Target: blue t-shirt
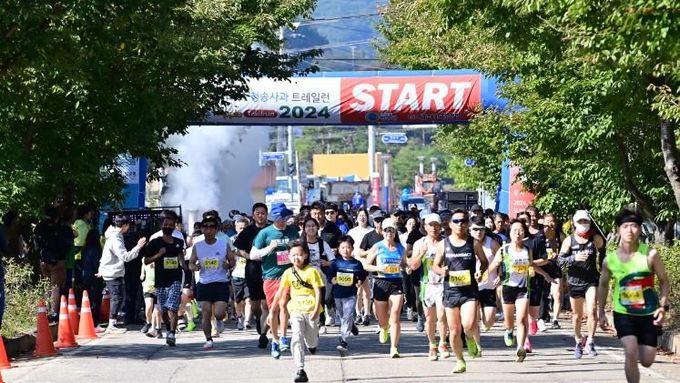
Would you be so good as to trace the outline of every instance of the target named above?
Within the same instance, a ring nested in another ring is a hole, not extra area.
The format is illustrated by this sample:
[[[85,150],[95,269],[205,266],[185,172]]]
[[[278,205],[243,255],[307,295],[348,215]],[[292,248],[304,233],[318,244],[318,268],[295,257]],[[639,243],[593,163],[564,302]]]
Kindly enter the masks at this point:
[[[361,263],[355,259],[346,260],[340,257],[332,261],[326,273],[329,282],[332,278],[336,278],[336,283],[332,289],[333,297],[341,299],[356,296],[357,292],[356,282],[361,280],[362,282],[366,277],[366,273]]]

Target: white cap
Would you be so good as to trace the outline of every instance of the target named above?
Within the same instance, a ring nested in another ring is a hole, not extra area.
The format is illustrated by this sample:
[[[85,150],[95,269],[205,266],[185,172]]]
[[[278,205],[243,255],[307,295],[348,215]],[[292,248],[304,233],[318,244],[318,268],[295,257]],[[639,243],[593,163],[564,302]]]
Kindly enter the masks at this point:
[[[576,222],[577,222],[584,219],[590,221],[592,221],[592,219],[588,212],[585,210],[577,210],[574,215],[573,217],[573,221]]]
[[[435,213],[429,213],[431,214],[427,214],[424,218],[424,222],[427,226],[427,224],[435,223],[441,224],[441,219],[439,215]]]
[[[383,220],[381,226],[383,230],[384,230],[389,227],[394,228],[392,229],[398,230],[398,228],[396,220],[390,217]]]

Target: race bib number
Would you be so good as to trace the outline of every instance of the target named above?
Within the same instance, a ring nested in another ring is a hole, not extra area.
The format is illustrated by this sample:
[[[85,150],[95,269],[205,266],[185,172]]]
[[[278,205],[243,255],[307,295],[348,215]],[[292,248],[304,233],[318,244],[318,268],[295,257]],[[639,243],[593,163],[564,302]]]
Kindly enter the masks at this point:
[[[525,264],[513,264],[511,268],[512,272],[512,273],[523,274],[528,274],[529,270],[529,265]]]
[[[163,265],[164,269],[176,269],[180,266],[176,257],[166,257],[168,258],[163,258]]]
[[[385,265],[384,268],[384,273],[387,274],[396,274],[400,273],[400,266],[398,265]]]
[[[471,275],[469,270],[461,270],[459,271],[450,271],[448,279],[450,286],[458,287],[471,286]]]
[[[277,265],[282,266],[287,265],[291,263],[289,258],[288,255],[288,251],[280,251],[276,253],[277,261]]]
[[[207,258],[209,259],[205,259],[203,263],[203,267],[207,269],[216,269],[219,267],[219,263],[218,259],[214,258]]]
[[[485,271],[482,275],[482,281],[487,281],[489,277],[489,275],[488,271]]]
[[[553,250],[552,248],[550,248],[546,249],[547,254],[549,260],[555,258],[556,254]]]
[[[247,263],[247,260],[245,258],[239,257],[238,260],[236,267],[245,267]]]
[[[336,276],[336,281],[338,285],[348,287],[353,285],[354,277],[353,273],[338,272]]]
[[[645,303],[642,286],[638,285],[634,285],[632,286],[621,286],[619,295],[620,297],[620,301],[623,306],[637,306],[644,305]]]
[[[315,300],[313,296],[309,295],[297,295],[291,297],[291,301],[299,311],[306,312],[312,312],[315,304]]]

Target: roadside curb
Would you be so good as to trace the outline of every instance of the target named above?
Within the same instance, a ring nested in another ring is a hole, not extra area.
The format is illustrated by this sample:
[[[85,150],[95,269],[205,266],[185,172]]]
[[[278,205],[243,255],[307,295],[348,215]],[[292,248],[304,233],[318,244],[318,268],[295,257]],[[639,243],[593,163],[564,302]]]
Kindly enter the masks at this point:
[[[677,354],[680,353],[680,333],[676,330],[667,330],[662,333],[659,339],[659,348],[664,351],[668,352],[672,352]]]

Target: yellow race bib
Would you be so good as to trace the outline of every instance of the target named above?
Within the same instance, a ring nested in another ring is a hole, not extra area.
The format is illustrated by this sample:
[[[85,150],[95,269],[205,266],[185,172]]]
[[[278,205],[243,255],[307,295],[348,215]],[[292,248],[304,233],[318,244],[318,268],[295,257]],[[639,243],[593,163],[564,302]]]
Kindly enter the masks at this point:
[[[511,268],[512,272],[512,273],[523,274],[528,274],[529,270],[529,265],[525,264],[513,264]]]
[[[291,297],[291,304],[293,305],[292,310],[293,311],[304,313],[312,313],[315,305],[315,298],[311,295],[297,295]]]
[[[164,269],[176,269],[180,266],[176,257],[165,257],[167,258],[163,258],[163,265]]]
[[[389,265],[385,265],[384,268],[384,274],[396,274],[400,273],[400,266],[398,265],[391,264]]]
[[[458,287],[471,286],[471,275],[469,270],[461,270],[459,271],[449,271],[449,276],[448,278],[450,286]]]
[[[353,273],[338,272],[336,276],[336,281],[338,285],[342,286],[349,287],[353,285],[354,277]]]
[[[238,260],[237,267],[245,267],[247,263],[247,260],[245,258],[239,257],[238,256]]]
[[[203,261],[203,267],[207,269],[217,269],[219,266],[219,262],[217,258],[208,258]]]
[[[619,294],[621,304],[624,306],[637,306],[645,304],[644,296],[642,286],[638,285],[631,286],[621,286]]]

